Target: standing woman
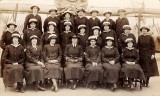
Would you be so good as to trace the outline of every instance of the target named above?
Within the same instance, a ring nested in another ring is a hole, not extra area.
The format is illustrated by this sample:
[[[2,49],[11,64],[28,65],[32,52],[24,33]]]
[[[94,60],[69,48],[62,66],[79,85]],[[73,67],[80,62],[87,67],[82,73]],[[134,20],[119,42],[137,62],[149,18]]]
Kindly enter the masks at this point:
[[[38,31],[39,29],[42,34],[42,22],[41,17],[42,16],[38,15],[38,11],[41,9],[37,6],[36,5],[32,6],[31,7],[32,13],[26,16],[24,23],[23,33],[27,28],[30,28],[30,24],[29,20],[33,18],[37,20],[37,24],[36,29],[37,27]]]
[[[71,31],[75,32],[75,28],[74,17],[72,11],[65,11],[62,15],[62,20],[60,24],[60,32],[63,32],[64,26],[64,22],[68,22],[66,21],[71,22],[72,26],[73,26],[73,30]]]
[[[12,38],[11,40],[12,36],[12,33],[15,32],[15,29],[17,26],[15,22],[12,21],[8,23],[7,26],[7,30],[4,32],[3,33],[1,38],[0,47],[3,49],[1,57],[2,57],[2,56],[7,45],[13,44],[12,43]],[[1,59],[1,75],[3,78],[3,74],[4,64],[2,58]]]
[[[145,25],[141,27],[140,30],[142,33],[142,34],[140,37],[139,35],[138,42],[137,46],[139,50],[140,61],[140,65],[142,68],[146,78],[145,86],[148,87],[150,76],[151,78],[151,71],[150,69],[151,59],[155,58],[155,46],[153,37],[150,36],[149,32],[150,30],[148,26]]]
[[[108,23],[107,21],[103,23],[103,29],[104,29],[101,34],[101,35],[103,42],[102,41],[102,46],[103,48],[106,44],[106,43],[105,40],[106,42],[106,37],[113,37],[114,39],[113,46],[117,48],[118,48],[118,41],[117,36],[114,30],[111,29],[111,25],[109,21]]]
[[[71,89],[75,90],[77,85],[77,83],[78,81],[83,79],[84,70],[82,61],[83,59],[83,50],[81,46],[79,45],[78,44],[78,38],[80,38],[75,35],[71,37],[72,43],[67,45],[65,49],[64,55],[66,62],[65,61],[66,68],[64,69],[65,73],[66,80],[69,80],[71,84]]]
[[[24,50],[23,46],[19,42],[21,38],[19,33],[18,32],[14,32],[11,37],[12,43],[13,44],[11,44],[6,47],[2,58],[4,62],[4,70],[3,72],[4,76],[3,81],[6,88],[10,86],[14,86],[15,83],[17,83],[16,91],[19,92],[25,93],[24,92],[23,86],[24,70],[24,65],[23,67],[25,58]]]
[[[43,52],[45,65],[44,74],[44,78],[49,79],[51,79],[53,83],[53,85],[51,89],[55,91],[56,93],[58,90],[57,79],[61,79],[62,70],[64,70],[61,67],[61,62],[62,54],[61,49],[59,44],[56,44],[56,42],[57,36],[55,34],[51,34],[50,36],[49,34],[48,41],[50,42],[49,44],[44,46],[44,48]]]
[[[134,87],[133,80],[136,79],[145,80],[145,77],[142,69],[139,64],[139,54],[137,49],[135,49],[134,45],[133,47],[134,41],[132,38],[129,38],[125,40],[126,44],[127,47],[123,49],[121,57],[122,59],[122,64],[123,62],[122,66],[122,70],[121,68],[123,74],[122,76],[124,75],[125,80],[127,80],[129,85],[127,86],[130,87],[132,90]]]
[[[106,37],[106,42],[105,40],[106,45],[102,48],[102,61],[104,69],[104,81],[105,83],[109,83],[113,85],[111,85],[111,90],[113,91],[115,91],[113,90],[117,88],[117,84],[119,77],[119,73],[121,66],[119,60],[120,56],[117,48],[113,46],[114,38],[112,37]]]
[[[121,52],[124,48],[128,47],[126,45],[126,41],[125,43],[126,39],[131,38],[133,39],[133,47],[136,47],[136,39],[134,35],[135,34],[130,33],[131,27],[128,25],[124,25],[123,28],[124,31],[121,35],[120,33],[119,42],[119,47]]]
[[[86,46],[86,53],[85,58],[86,62],[85,71],[85,78],[87,82],[87,83],[91,83],[91,87],[92,89],[96,89],[96,86],[97,82],[101,82],[103,78],[103,70],[101,62],[101,51],[100,47],[96,45],[97,40],[95,36],[90,36],[88,39],[90,44],[87,48]]]
[[[59,43],[59,36],[57,31],[56,33],[56,23],[52,21],[51,20],[48,24],[48,31],[43,34],[42,37],[42,45],[43,47],[51,42],[48,41],[48,37],[52,34],[56,35],[57,36],[56,40],[57,38],[56,43]]]
[[[117,38],[119,39],[120,34],[124,33],[123,32],[123,26],[125,25],[129,25],[129,21],[128,20],[125,16],[126,10],[124,9],[119,9],[118,12],[119,16],[116,20],[116,30]]]
[[[25,65],[26,69],[26,83],[27,85],[32,84],[34,84],[34,87],[35,91],[41,90],[39,91],[44,91],[45,89],[40,86],[39,83],[41,81],[43,81],[44,77],[43,73],[43,69],[45,66],[43,62],[43,58],[42,49],[37,43],[38,43],[38,39],[40,39],[35,35],[33,35],[30,37],[31,41],[31,45],[27,47],[26,52],[26,67]]]

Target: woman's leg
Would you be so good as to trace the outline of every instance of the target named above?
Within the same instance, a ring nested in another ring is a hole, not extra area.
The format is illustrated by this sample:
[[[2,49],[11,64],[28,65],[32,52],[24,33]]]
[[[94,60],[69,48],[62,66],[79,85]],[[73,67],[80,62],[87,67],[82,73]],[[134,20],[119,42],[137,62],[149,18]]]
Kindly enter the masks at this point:
[[[56,93],[58,91],[57,80],[56,79],[52,79],[53,85],[51,89],[55,91]]]

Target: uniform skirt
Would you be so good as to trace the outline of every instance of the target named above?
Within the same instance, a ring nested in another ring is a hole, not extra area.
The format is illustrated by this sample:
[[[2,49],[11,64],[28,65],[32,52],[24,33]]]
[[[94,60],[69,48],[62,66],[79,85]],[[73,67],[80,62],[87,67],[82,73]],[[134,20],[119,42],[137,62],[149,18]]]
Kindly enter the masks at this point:
[[[65,76],[67,80],[75,79],[82,80],[82,79],[84,75],[84,68],[82,62],[75,62],[77,63],[69,62],[64,63],[66,64],[66,67],[64,68]]]
[[[99,63],[97,66],[92,66],[92,64],[90,63],[88,63],[85,68],[85,80],[86,78],[87,82],[94,81],[102,81],[103,79],[103,69],[102,64]]]
[[[25,71],[26,76],[25,74],[26,78],[26,82],[27,84],[31,84],[36,81],[43,81],[44,76],[43,73],[43,68],[39,65],[32,63],[27,63],[26,68],[26,73]]]
[[[126,77],[138,79],[145,80],[145,77],[142,69],[139,64],[129,65],[125,63],[122,65],[122,67],[121,72],[122,70],[122,75],[120,76],[125,77]]]
[[[104,79],[103,79],[105,83],[117,83],[117,82],[119,78],[119,74],[121,66],[120,63],[116,63],[115,65],[112,65],[108,63],[103,63],[104,71]]]
[[[22,65],[20,63],[19,65],[5,64],[5,67],[3,72],[4,76],[3,78],[4,84],[6,87],[11,86],[12,86],[16,83],[19,82],[23,82],[24,74],[24,69]]]
[[[44,78],[48,78],[57,79],[61,79],[62,71],[64,70],[59,66],[61,66],[60,63],[54,63],[56,64],[50,63],[45,63],[44,76]]]

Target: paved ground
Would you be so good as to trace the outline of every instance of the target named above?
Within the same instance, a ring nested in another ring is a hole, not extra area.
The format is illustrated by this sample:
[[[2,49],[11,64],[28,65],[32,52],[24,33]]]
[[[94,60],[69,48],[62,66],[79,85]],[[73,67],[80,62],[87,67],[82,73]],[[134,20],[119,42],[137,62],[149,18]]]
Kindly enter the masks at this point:
[[[150,81],[150,85],[149,88],[143,87],[142,91],[139,90],[139,87],[135,88],[134,90],[130,90],[118,89],[114,92],[110,91],[110,89],[107,89],[99,88],[95,90],[90,89],[82,87],[78,87],[76,90],[72,90],[67,88],[60,88],[58,92],[53,92],[49,89],[44,92],[36,92],[34,91],[30,88],[26,88],[26,92],[24,93],[18,93],[14,91],[16,89],[12,88],[8,88],[6,92],[5,93],[4,86],[1,78],[0,81],[0,96],[160,96],[160,77],[152,77]],[[160,54],[159,53],[156,57],[160,58]],[[158,61],[159,68],[160,70],[160,61]]]

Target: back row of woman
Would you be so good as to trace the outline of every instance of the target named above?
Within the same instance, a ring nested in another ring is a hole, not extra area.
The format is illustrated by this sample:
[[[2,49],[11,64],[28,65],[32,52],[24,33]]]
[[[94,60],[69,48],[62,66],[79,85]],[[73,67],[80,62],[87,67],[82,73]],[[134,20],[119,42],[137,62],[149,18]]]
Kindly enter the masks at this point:
[[[130,33],[131,27],[128,25],[123,25],[120,35],[116,34],[119,31],[114,31],[110,22],[104,21],[100,27],[96,25],[91,27],[91,31],[87,31],[88,26],[92,25],[81,24],[74,26],[73,22],[69,21],[64,21],[61,33],[57,32],[58,28],[59,28],[57,23],[53,21],[47,21],[49,22],[43,25],[47,28],[43,35],[41,30],[37,29],[39,23],[37,19],[32,18],[27,22],[28,28],[24,30],[23,40],[18,32],[14,32],[14,30],[17,26],[13,21],[7,24],[8,30],[3,33],[1,41],[1,46],[4,50],[2,54],[2,62],[1,64],[4,68],[3,72],[3,76],[5,87],[12,86],[17,83],[16,91],[24,92],[23,83],[22,84],[24,76],[27,84],[35,84],[35,91],[40,90],[44,92],[45,88],[41,87],[39,83],[45,79],[50,80],[53,82],[52,90],[58,91],[57,80],[62,78],[62,72],[64,67],[65,79],[70,82],[70,88],[75,89],[79,80],[84,80],[91,85],[91,88],[96,89],[96,85],[98,81],[112,84],[111,89],[113,90],[117,87],[117,83],[120,78],[124,78],[128,80],[128,84],[132,89],[134,86],[131,80],[135,79],[139,79],[143,80],[144,85],[148,87],[150,75],[150,61],[154,56],[154,49],[155,47],[153,39],[149,34],[149,28],[146,26],[141,26],[140,31],[144,34],[138,37],[138,43],[136,44],[136,40],[134,35]],[[35,10],[39,10],[38,6],[31,7],[34,13]],[[78,13],[79,14],[84,12],[84,10],[79,10]],[[95,11],[90,13],[94,14],[98,12]],[[120,69],[122,74],[119,77]],[[123,18],[119,18],[122,23]],[[138,51],[135,48],[137,45]],[[118,12],[121,13],[122,10]],[[80,22],[84,20],[80,20]]]

